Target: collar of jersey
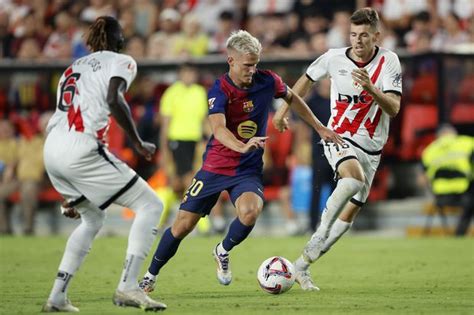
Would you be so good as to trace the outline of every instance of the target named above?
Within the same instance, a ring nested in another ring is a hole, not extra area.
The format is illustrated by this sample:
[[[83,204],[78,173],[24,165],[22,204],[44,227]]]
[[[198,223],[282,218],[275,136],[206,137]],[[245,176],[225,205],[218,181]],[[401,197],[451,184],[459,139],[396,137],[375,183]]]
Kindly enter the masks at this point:
[[[244,91],[248,91],[254,86],[254,82],[255,82],[254,78],[256,74],[256,72],[252,78],[252,82],[247,89],[239,87],[233,82],[228,73],[225,74],[225,79],[234,87],[237,89]]]
[[[358,68],[362,68],[366,66],[371,62],[372,62],[377,55],[379,51],[379,47],[377,46],[375,46],[376,48],[374,53],[370,60],[364,63],[361,63],[356,61],[350,57],[349,52],[352,48],[353,47],[349,47],[347,48],[345,53],[348,59],[349,58]]]

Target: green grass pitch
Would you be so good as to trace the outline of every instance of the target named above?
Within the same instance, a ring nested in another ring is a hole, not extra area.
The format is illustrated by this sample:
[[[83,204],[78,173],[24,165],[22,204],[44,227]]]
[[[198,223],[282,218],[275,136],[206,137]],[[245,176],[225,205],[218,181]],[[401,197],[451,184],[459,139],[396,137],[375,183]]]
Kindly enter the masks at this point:
[[[215,264],[211,256],[211,249],[221,238],[191,237],[182,243],[177,255],[162,269],[157,288],[152,297],[157,297],[168,305],[167,314],[392,314],[474,314],[474,239],[435,238],[427,239],[401,239],[348,236],[337,244],[331,252],[316,263],[311,269],[317,283],[321,288],[321,292],[304,292],[296,284],[288,293],[274,296],[261,291],[256,280],[256,270],[263,260],[273,255],[280,255],[293,261],[308,238],[304,237],[284,238],[250,238],[232,251],[231,262],[234,278],[231,286],[225,287],[218,285],[215,274]],[[0,240],[0,314],[38,314],[50,290],[65,243],[65,237],[12,238],[3,236]],[[111,297],[118,281],[125,252],[126,238],[118,237],[104,237],[96,240],[90,254],[70,285],[69,296],[73,303],[80,308],[82,314],[142,314],[142,310],[116,307],[111,302]]]

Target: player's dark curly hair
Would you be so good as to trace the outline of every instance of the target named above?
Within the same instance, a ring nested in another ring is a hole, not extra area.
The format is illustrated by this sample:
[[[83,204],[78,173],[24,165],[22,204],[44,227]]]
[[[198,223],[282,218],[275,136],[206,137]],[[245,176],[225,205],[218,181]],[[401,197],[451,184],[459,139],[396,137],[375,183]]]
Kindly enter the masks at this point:
[[[365,7],[358,10],[353,13],[350,19],[351,24],[360,25],[369,25],[372,29],[376,30],[378,29],[379,17],[377,12],[373,9],[369,7]]]
[[[87,36],[86,43],[90,48],[94,52],[104,50],[108,50],[118,52],[123,48],[123,43],[124,41],[121,28],[118,22],[115,18],[108,16],[102,16],[97,18],[95,22],[90,26]]]

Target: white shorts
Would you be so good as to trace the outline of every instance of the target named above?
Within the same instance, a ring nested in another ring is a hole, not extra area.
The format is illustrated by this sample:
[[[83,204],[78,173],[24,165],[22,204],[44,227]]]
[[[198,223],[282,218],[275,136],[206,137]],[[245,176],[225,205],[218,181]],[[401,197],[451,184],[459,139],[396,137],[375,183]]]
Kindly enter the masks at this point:
[[[87,199],[102,210],[106,208],[141,179],[128,165],[118,159],[93,137],[87,134],[57,129],[53,129],[48,135],[44,147],[44,159],[46,170],[55,189],[67,200],[75,204]]]
[[[330,142],[321,141],[324,147],[324,153],[327,159],[337,176],[337,168],[342,162],[351,159],[357,159],[361,165],[365,176],[365,181],[364,186],[351,200],[351,202],[361,207],[366,201],[370,192],[371,185],[373,181],[376,171],[380,162],[381,152],[369,152],[356,145],[355,143],[349,142],[351,140],[344,139],[344,144],[340,145]]]

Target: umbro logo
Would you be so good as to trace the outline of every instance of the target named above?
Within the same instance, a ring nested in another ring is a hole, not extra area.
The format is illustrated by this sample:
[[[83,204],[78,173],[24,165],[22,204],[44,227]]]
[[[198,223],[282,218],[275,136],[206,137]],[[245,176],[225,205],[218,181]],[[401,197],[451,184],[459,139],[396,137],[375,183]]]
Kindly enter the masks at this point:
[[[342,69],[338,71],[339,75],[342,76],[346,76],[348,73],[348,71],[344,69]]]

